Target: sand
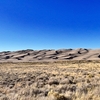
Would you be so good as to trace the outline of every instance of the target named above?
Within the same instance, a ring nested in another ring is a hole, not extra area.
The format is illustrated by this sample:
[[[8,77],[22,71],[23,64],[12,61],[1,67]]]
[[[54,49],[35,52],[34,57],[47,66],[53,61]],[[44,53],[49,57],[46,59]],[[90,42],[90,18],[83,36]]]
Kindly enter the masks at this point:
[[[0,52],[0,62],[28,62],[43,61],[57,61],[66,60],[64,61],[69,60],[100,60],[100,49],[88,49],[81,48],[77,49],[67,49],[51,50],[33,50],[29,49],[25,50],[13,51],[14,52],[8,51]]]

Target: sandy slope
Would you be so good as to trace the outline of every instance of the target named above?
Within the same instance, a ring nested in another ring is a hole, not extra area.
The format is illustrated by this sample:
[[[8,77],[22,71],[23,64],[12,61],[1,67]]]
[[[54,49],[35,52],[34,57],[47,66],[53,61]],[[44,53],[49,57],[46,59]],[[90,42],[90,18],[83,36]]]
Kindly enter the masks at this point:
[[[9,61],[14,62],[21,62],[36,61],[47,61],[62,60],[99,60],[100,58],[100,49],[94,49],[96,50],[88,49],[84,49],[80,48],[78,49],[67,49],[51,50],[32,50],[30,49],[17,51],[9,52],[11,51],[0,52],[0,61],[3,62],[11,62]]]

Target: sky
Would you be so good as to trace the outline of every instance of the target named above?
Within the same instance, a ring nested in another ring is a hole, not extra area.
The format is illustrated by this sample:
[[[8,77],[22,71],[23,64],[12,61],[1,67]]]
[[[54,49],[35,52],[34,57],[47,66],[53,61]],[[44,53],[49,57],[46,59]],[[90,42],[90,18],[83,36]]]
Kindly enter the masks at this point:
[[[66,49],[70,48],[74,49],[79,48],[92,48],[90,49],[100,48],[100,0],[0,0],[0,51],[13,51],[25,49],[41,50],[42,49]]]

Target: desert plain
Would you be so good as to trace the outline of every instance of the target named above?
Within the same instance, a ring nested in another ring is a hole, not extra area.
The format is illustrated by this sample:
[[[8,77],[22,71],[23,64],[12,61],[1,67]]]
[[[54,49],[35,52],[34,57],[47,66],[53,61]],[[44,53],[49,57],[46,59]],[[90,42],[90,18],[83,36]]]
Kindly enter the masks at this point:
[[[28,49],[29,50],[23,50],[11,52],[9,51],[0,52],[0,100],[100,100],[100,54],[100,50],[82,49],[75,49],[51,50],[40,50],[36,51]]]

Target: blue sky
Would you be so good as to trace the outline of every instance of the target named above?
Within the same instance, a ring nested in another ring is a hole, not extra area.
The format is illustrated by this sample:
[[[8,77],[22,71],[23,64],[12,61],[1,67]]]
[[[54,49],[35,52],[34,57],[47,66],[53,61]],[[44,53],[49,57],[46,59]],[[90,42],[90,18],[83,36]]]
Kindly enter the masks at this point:
[[[0,51],[12,51],[24,49],[32,49],[36,50],[41,49],[52,49],[73,48],[100,48],[99,44],[100,42],[100,0],[0,0]]]

